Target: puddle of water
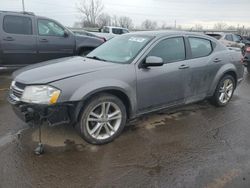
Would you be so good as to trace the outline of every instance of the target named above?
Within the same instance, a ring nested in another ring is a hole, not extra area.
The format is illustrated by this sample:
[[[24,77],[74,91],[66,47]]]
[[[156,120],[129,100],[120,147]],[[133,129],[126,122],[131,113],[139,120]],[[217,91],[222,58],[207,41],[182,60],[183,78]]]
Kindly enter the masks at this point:
[[[15,139],[15,136],[10,134],[8,134],[0,138],[0,147],[1,147],[11,142]]]
[[[67,145],[70,145],[75,144],[73,145],[80,144],[84,144],[84,141],[77,135],[75,131],[63,128],[57,127],[59,128],[42,127],[42,139],[43,143],[52,147],[63,147]],[[31,137],[33,142],[39,142],[39,130],[37,129],[32,133]]]
[[[224,187],[229,183],[235,178],[239,176],[241,172],[241,171],[237,169],[232,169],[234,170],[231,170],[223,175],[224,176],[218,177],[216,179],[206,186],[206,188],[220,188]]]

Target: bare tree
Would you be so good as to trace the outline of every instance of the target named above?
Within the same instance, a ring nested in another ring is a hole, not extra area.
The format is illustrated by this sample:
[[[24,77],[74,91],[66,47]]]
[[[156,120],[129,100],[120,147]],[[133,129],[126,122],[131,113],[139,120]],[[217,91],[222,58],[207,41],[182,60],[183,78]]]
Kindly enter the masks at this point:
[[[113,15],[112,20],[112,24],[111,22],[112,26],[119,26],[118,17],[115,15]]]
[[[106,13],[102,13],[102,15],[101,13],[97,19],[98,26],[101,28],[104,26],[112,25],[111,24],[111,16],[110,15]]]
[[[153,20],[146,19],[142,24],[142,26],[141,24],[142,29],[151,30],[153,30],[157,28],[157,22],[155,21],[151,21]]]
[[[133,26],[133,22],[131,18],[125,16],[121,16],[119,19],[119,26],[124,28],[131,29]]]
[[[198,31],[202,31],[203,30],[203,26],[200,24],[196,24],[194,27],[195,30]]]
[[[98,17],[101,13],[104,7],[101,0],[82,0],[80,6],[78,6],[78,9],[80,13],[82,13],[83,17],[83,21],[85,27],[87,25],[90,26],[94,26],[98,25],[96,23]]]
[[[82,22],[74,22],[73,24],[73,28],[81,28],[82,26]]]
[[[214,26],[214,29],[217,30],[223,30],[227,29],[227,24],[222,22],[218,23],[217,22]]]

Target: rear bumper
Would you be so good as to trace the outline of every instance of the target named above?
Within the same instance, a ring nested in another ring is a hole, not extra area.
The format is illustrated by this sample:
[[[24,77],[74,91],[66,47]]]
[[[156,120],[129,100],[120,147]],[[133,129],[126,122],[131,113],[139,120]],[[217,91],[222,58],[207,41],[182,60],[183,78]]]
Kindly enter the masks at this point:
[[[75,110],[75,105],[71,103],[66,103],[50,106],[51,105],[46,105],[30,104],[19,101],[10,94],[8,98],[9,103],[12,105],[13,110],[18,117],[23,121],[30,124],[35,125],[39,122],[46,122],[51,126],[56,126],[56,125],[72,123],[74,120],[73,116],[70,114],[73,114]]]

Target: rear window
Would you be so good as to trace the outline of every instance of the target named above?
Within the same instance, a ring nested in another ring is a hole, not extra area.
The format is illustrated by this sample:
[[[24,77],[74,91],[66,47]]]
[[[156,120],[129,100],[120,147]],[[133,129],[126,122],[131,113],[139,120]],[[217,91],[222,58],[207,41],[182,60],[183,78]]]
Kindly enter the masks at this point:
[[[225,39],[229,41],[233,41],[233,38],[231,34],[227,34],[225,37]]]
[[[212,48],[211,41],[206,39],[198,38],[194,38],[190,37],[189,40],[190,45],[191,49],[192,55],[193,58],[197,58],[204,57],[210,55],[213,49]]]
[[[207,35],[212,37],[218,40],[222,38],[223,37],[219,34],[207,34]]]
[[[17,16],[7,15],[9,16],[5,16],[3,22],[3,29],[6,33],[17,34],[28,35],[32,35],[32,20],[30,18],[21,16]]]

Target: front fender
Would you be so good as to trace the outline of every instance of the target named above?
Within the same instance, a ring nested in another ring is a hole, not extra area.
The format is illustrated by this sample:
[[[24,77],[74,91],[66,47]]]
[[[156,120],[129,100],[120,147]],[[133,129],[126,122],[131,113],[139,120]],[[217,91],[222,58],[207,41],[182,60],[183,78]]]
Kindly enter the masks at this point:
[[[117,80],[110,79],[106,80],[98,80],[87,83],[83,85],[74,92],[69,101],[80,101],[84,102],[91,96],[95,94],[100,92],[104,92],[110,90],[114,90],[119,91],[126,95],[129,100],[130,105],[131,109],[131,114],[135,114],[136,110],[136,97],[135,88],[124,82]]]
[[[224,64],[217,72],[213,80],[208,93],[208,96],[212,96],[213,95],[220,80],[226,73],[230,72],[234,72],[236,76],[236,84],[237,82],[237,71],[236,67],[232,64]]]

